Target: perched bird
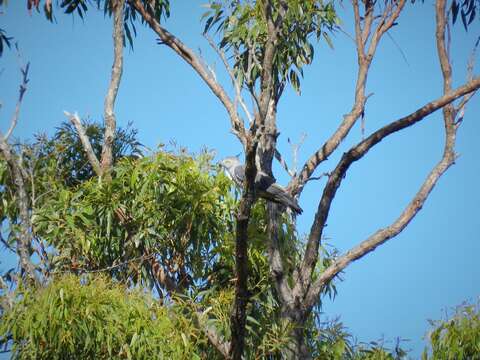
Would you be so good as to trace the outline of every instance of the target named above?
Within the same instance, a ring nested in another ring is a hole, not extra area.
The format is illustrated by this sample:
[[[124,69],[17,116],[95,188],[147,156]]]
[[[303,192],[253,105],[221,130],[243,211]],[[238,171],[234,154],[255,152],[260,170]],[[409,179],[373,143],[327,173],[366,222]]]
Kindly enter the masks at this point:
[[[270,201],[277,203],[290,208],[297,214],[301,214],[303,211],[296,200],[281,186],[275,182],[275,179],[261,171],[257,171],[255,179],[255,189],[258,196]],[[239,186],[243,186],[245,175],[245,167],[236,156],[232,156],[223,159],[220,163],[225,169],[230,178]]]

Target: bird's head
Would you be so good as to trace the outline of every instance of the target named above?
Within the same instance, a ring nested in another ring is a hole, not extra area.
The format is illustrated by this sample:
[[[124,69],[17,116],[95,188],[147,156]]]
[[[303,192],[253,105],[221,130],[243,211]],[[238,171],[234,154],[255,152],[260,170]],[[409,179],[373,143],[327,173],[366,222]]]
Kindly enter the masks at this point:
[[[221,165],[226,169],[231,169],[236,166],[240,164],[240,161],[238,157],[234,156],[230,156],[225,158],[220,161],[220,165]]]

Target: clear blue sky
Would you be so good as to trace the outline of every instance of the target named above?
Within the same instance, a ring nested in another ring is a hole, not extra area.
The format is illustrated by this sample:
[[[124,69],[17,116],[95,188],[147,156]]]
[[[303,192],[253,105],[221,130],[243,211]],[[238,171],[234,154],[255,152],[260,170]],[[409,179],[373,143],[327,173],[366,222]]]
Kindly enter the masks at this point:
[[[424,345],[422,338],[428,327],[427,319],[439,319],[445,310],[466,300],[477,301],[480,294],[478,257],[480,253],[479,182],[480,169],[478,141],[480,133],[480,103],[478,96],[470,102],[464,123],[459,132],[457,150],[461,157],[440,181],[420,213],[401,235],[349,267],[338,285],[339,293],[335,301],[324,301],[325,317],[340,316],[347,327],[362,341],[399,337],[410,339],[406,346],[413,349],[412,355],[417,358]],[[105,92],[108,84],[112,58],[111,21],[92,8],[85,20],[57,13],[57,24],[50,24],[39,14],[28,15],[23,1],[11,1],[0,19],[0,26],[18,41],[24,61],[31,61],[30,83],[15,136],[28,140],[34,132],[52,132],[64,119],[63,110],[78,111],[81,116],[101,119]],[[157,45],[153,32],[139,25],[134,52],[126,50],[124,74],[118,99],[117,115],[120,126],[130,121],[140,130],[140,140],[149,147],[172,140],[197,152],[204,146],[216,150],[219,158],[240,152],[241,148],[235,137],[229,133],[229,120],[223,108],[196,74],[168,48]],[[329,243],[344,251],[395,219],[415,193],[432,167],[440,159],[443,143],[442,120],[439,112],[411,128],[384,141],[351,168],[333,203],[326,233]],[[374,92],[366,107],[366,134],[441,95],[441,79],[435,48],[433,3],[427,0],[424,4],[408,4],[396,27],[382,41],[368,79],[367,93]],[[334,37],[335,50],[322,43],[317,47],[315,63],[305,71],[301,97],[288,89],[279,107],[278,124],[280,132],[279,147],[288,160],[292,157],[287,138],[297,141],[306,132],[307,138],[299,153],[300,164],[331,134],[352,105],[354,84],[357,68],[354,45],[346,35],[339,33]],[[172,16],[165,26],[196,51],[200,46],[208,62],[216,64],[218,76],[231,91],[220,62],[211,52],[201,34],[201,1],[178,1],[172,1]],[[0,61],[0,99],[4,105],[0,111],[0,128],[5,131],[15,104],[20,78],[15,51],[7,51]],[[478,19],[466,33],[460,22],[453,30],[452,52],[455,85],[464,82],[467,58],[480,31]],[[323,181],[309,183],[300,202],[305,211],[299,219],[300,231],[308,231],[324,185]],[[346,31],[353,33],[349,3],[337,7]],[[358,125],[341,147],[340,154],[362,138]],[[330,171],[339,158],[338,154],[318,171]],[[287,183],[288,177],[277,166],[275,175],[280,182]],[[12,261],[2,254],[1,271]]]

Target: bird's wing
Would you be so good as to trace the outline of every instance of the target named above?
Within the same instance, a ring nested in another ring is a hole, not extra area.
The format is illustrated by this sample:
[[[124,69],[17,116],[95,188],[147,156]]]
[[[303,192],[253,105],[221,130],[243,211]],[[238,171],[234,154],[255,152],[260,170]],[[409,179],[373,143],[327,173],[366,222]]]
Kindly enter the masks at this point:
[[[275,179],[263,172],[262,171],[258,171],[256,175],[255,181],[255,185],[258,190],[264,191],[268,189],[271,185],[275,183]]]
[[[289,207],[298,214],[301,214],[303,211],[299,205],[296,199],[289,194],[283,187],[276,183],[274,183],[266,189],[262,194],[266,199],[276,202]]]
[[[245,175],[245,170],[244,165],[238,165],[233,168],[233,172],[232,176],[234,181],[239,185],[242,186],[244,181]]]

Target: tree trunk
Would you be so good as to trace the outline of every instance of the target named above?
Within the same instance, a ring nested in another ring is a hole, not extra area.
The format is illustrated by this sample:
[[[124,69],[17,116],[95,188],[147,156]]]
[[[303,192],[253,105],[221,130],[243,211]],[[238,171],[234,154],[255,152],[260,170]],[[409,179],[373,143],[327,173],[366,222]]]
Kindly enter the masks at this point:
[[[305,341],[305,332],[304,334],[305,323],[308,317],[308,313],[298,307],[293,309],[286,309],[282,311],[282,317],[287,320],[293,325],[292,336],[293,340],[289,347],[285,351],[284,355],[285,359],[292,360],[308,360],[312,359],[311,353]]]

